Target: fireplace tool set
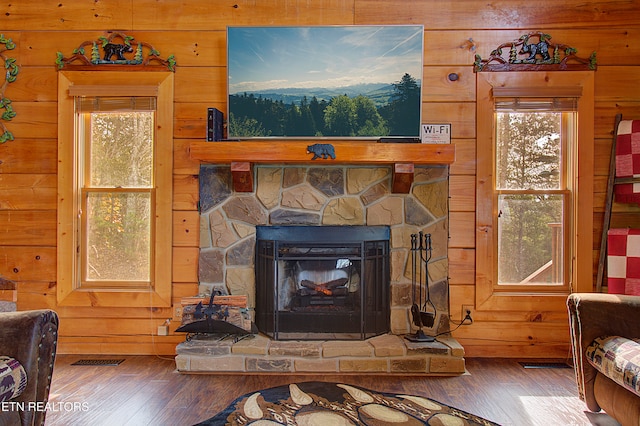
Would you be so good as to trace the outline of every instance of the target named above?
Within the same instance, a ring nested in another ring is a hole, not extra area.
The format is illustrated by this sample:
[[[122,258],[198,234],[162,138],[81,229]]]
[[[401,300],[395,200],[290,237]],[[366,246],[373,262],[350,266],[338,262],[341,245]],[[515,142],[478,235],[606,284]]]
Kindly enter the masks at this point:
[[[405,336],[409,341],[418,342],[433,342],[435,338],[424,333],[423,327],[433,327],[437,310],[430,297],[428,265],[432,255],[431,234],[424,234],[422,231],[417,234],[411,234],[411,241],[412,279],[412,299],[411,314],[413,323],[418,329],[416,333]]]

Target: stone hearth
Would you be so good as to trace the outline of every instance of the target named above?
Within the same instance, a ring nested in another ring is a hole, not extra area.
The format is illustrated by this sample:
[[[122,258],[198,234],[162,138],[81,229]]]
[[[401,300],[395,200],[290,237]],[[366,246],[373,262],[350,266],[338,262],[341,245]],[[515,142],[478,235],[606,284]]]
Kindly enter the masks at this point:
[[[429,343],[414,343],[396,335],[387,334],[362,341],[274,341],[260,334],[234,342],[233,338],[221,339],[211,336],[199,336],[178,345],[176,363],[178,371],[193,373],[219,373],[242,372],[250,374],[267,373],[309,374],[320,373],[360,374],[365,373],[427,375],[457,375],[465,373],[464,350],[455,339],[448,337],[439,337],[437,341]]]

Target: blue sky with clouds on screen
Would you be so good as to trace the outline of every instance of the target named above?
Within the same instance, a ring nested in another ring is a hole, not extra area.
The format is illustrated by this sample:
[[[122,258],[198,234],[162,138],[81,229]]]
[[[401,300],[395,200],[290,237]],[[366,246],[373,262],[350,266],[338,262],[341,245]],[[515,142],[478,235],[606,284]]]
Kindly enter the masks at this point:
[[[250,92],[278,88],[309,88],[324,87],[329,88],[371,83],[393,83],[399,81],[406,72],[417,80],[422,80],[423,26],[342,26],[320,27],[228,27],[228,57],[229,93]]]

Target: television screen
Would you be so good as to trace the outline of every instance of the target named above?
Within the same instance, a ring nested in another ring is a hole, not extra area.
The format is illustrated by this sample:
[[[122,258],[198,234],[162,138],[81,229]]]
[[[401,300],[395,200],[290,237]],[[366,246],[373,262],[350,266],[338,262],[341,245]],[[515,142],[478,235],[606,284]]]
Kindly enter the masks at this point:
[[[420,137],[424,27],[420,25],[227,27],[228,79],[228,137],[240,139],[278,137],[309,138],[359,138]]]

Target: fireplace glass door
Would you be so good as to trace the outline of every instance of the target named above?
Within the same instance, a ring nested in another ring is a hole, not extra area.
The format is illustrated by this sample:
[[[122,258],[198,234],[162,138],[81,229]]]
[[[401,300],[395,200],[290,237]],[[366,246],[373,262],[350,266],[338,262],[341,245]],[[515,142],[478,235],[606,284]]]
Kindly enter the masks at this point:
[[[275,227],[261,227],[257,230],[256,271],[256,323],[260,331],[278,340],[363,339],[387,332],[389,327],[389,227],[324,226],[320,227],[296,226],[279,226]]]

